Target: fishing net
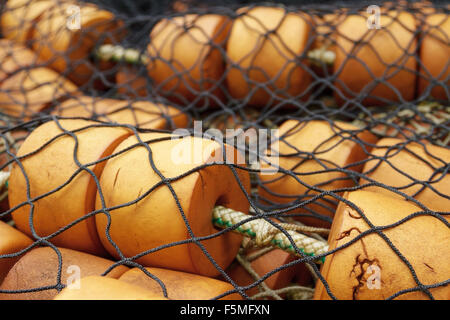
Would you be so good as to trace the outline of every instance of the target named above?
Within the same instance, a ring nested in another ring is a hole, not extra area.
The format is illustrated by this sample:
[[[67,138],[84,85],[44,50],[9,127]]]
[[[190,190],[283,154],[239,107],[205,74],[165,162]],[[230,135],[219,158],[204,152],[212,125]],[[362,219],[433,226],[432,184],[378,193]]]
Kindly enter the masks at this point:
[[[361,2],[347,1],[284,1],[280,3],[245,1],[103,1],[11,0],[2,2],[0,64],[1,186],[1,219],[33,239],[23,245],[6,247],[0,254],[5,280],[0,287],[0,298],[16,298],[47,291],[55,294],[66,286],[67,266],[60,248],[68,248],[108,258],[114,262],[97,275],[109,275],[122,266],[138,268],[170,298],[172,290],[147,267],[160,267],[213,277],[229,283],[230,288],[209,298],[221,298],[231,294],[254,299],[418,299],[449,299],[449,207],[450,33],[449,5],[444,1]],[[9,271],[18,260],[39,247],[50,247],[56,258],[51,279],[43,285],[12,286]],[[227,210],[249,213],[243,217]],[[229,158],[231,148],[240,150]]]

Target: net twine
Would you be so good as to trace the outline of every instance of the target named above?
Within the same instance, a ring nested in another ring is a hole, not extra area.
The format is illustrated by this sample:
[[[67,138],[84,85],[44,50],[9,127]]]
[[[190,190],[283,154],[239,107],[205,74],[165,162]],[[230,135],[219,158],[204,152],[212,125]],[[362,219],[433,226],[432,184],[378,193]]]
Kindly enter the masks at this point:
[[[346,99],[345,107],[333,108],[337,105],[329,95],[329,91],[323,91],[323,94],[313,94],[310,100],[303,102],[293,99],[279,99],[273,108],[265,107],[258,110],[256,115],[237,120],[236,126],[243,123],[257,127],[271,127],[279,125],[287,119],[298,119],[305,122],[318,119],[328,121],[331,125],[336,120],[354,121],[360,128],[369,128],[379,136],[395,136],[403,129],[414,131],[414,135],[404,137],[405,143],[417,141],[425,136],[429,142],[445,147],[450,144],[450,133],[448,126],[450,119],[450,108],[447,102],[421,102],[425,97],[419,98],[412,102],[402,101],[391,108],[387,107],[379,113],[361,103],[361,95]],[[284,249],[291,253],[304,258],[306,267],[317,277],[310,264],[323,262],[323,257],[315,258],[327,251],[327,243],[317,233],[325,235],[329,231],[306,227],[288,218],[283,218],[287,223],[276,223],[276,226],[266,220],[271,215],[247,215],[224,208],[213,209],[217,219],[214,223],[218,227],[245,235],[242,247],[235,260],[245,268],[256,282],[263,278],[252,269],[251,262],[274,248]],[[146,53],[132,48],[127,48],[123,45],[100,45],[94,55],[103,60],[143,65],[149,62]],[[198,112],[193,103],[179,103],[180,109],[196,116],[208,116],[203,120],[208,120],[214,124],[214,120],[221,122],[223,117],[241,115],[249,110],[245,98],[240,100],[230,100],[209,114]],[[281,299],[285,296],[290,299],[311,299],[314,289],[291,284],[285,288],[273,290],[263,281],[257,285],[261,292],[253,296],[254,299],[261,298]],[[168,13],[160,6],[157,14],[145,16],[142,10],[135,10],[140,16],[129,14],[124,21],[128,27],[137,22],[137,26],[154,23],[157,19],[168,17]],[[329,44],[307,52],[307,56],[312,63],[321,65],[325,64],[329,65],[334,59],[327,49]],[[89,94],[95,93],[110,97],[115,95],[115,85],[111,83],[111,90],[101,92],[95,91],[90,83],[81,89]],[[315,79],[314,85],[327,86],[328,90],[333,87],[333,75],[328,74],[324,77]],[[9,172],[0,172],[1,200],[7,196],[7,183]],[[209,12],[230,15],[235,8],[215,7],[212,2]],[[152,91],[146,98],[169,104],[173,102],[167,96],[156,95]],[[9,128],[4,129],[4,138],[10,139],[10,133],[14,130],[11,125],[24,119],[5,119]],[[323,13],[338,11],[334,2],[323,6]],[[148,39],[148,29],[143,28],[133,36]],[[295,107],[287,113],[280,109],[284,103],[294,103]],[[194,2],[190,2],[185,9],[190,12],[197,12]],[[355,12],[361,8],[360,2],[355,5],[347,3],[352,9],[349,13]],[[392,4],[393,9],[412,11],[411,6],[405,7]],[[264,248],[255,253],[248,254],[247,249],[255,246]],[[447,79],[430,79],[433,85],[446,83]],[[259,86],[264,89],[269,89],[271,84],[267,83]],[[385,83],[388,79],[383,76],[377,83]],[[100,70],[96,70],[95,76],[104,77]],[[241,2],[235,1],[236,7],[242,7]],[[6,149],[2,144],[1,150],[4,155]],[[300,2],[290,2],[298,7]],[[309,7],[314,8],[318,3],[314,3]],[[273,91],[270,96],[276,100]],[[144,1],[149,6],[151,1]],[[303,6],[306,1],[300,1]],[[356,185],[353,190],[360,188]],[[343,198],[335,197],[338,201]],[[392,134],[387,131],[393,129]],[[121,6],[126,6],[124,1]],[[305,5],[303,9],[309,8]],[[353,57],[351,52],[349,58]],[[400,65],[399,69],[404,70]]]
[[[263,219],[257,219],[249,220],[249,216],[241,212],[221,206],[216,206],[213,210],[213,224],[222,228],[232,228],[233,231],[251,238],[258,247],[271,246],[279,248],[285,251],[298,256],[307,255],[312,257],[322,255],[328,251],[328,243],[307,236],[299,232],[306,232],[327,233],[328,229],[317,228],[305,226],[301,226],[285,223],[280,223],[277,228],[267,221]],[[319,261],[321,263],[325,262],[323,256]],[[287,237],[286,233],[291,237],[292,241]],[[299,249],[301,253],[297,252],[295,246]]]

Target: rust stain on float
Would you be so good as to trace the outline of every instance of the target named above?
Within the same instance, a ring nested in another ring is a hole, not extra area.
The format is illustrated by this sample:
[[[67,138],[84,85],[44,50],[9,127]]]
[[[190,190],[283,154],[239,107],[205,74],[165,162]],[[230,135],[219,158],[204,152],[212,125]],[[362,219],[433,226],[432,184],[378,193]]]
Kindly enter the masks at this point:
[[[346,213],[351,217],[355,219],[361,219],[362,217],[357,211],[352,208],[348,206],[347,206],[344,213]]]
[[[382,269],[378,259],[375,258],[373,259],[366,258],[360,259],[361,255],[359,253],[355,258],[355,264],[354,264],[350,273],[349,277],[352,277],[352,274],[354,274],[355,278],[358,282],[358,284],[354,286],[353,285],[352,291],[353,290],[352,294],[353,300],[357,300],[357,296],[359,292],[359,291],[364,285],[367,281],[368,280],[364,279],[364,275],[366,275],[368,267],[372,265],[375,265],[381,269]],[[357,267],[359,267],[359,274],[357,274]]]
[[[346,237],[348,237],[351,233],[351,232],[355,230],[359,233],[361,233],[361,232],[357,227],[353,227],[345,231],[341,232],[340,236],[336,239],[337,241],[341,240]]]

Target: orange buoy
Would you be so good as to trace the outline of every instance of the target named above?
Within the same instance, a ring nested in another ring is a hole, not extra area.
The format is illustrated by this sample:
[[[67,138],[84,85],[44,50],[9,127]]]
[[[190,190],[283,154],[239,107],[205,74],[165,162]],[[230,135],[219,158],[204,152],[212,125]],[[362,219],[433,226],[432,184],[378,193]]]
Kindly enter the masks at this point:
[[[174,101],[182,103],[195,101],[197,105],[217,105],[224,97],[222,78],[225,70],[224,56],[221,48],[225,47],[225,41],[230,25],[230,19],[224,16],[209,14],[203,15],[189,14],[184,16],[161,20],[153,29],[150,35],[150,42],[147,48],[147,52],[150,58],[148,65],[148,72],[155,84],[156,91]],[[208,97],[198,98],[206,92],[208,93]]]
[[[415,96],[416,66],[417,62],[414,55],[417,49],[417,42],[415,38],[416,22],[413,15],[405,11],[397,11],[392,10],[383,12],[380,16],[380,29],[367,29],[368,14],[364,13],[357,15],[348,15],[346,19],[338,25],[335,38],[336,43],[334,47],[336,56],[334,64],[335,86],[334,96],[338,103],[342,105],[349,99],[354,99],[365,105],[380,105],[403,101],[411,101]]]
[[[39,56],[40,61],[58,72],[63,74],[76,84],[80,86],[85,84],[92,80],[92,76],[99,67],[94,65],[89,58],[96,44],[100,41],[105,43],[117,41],[123,36],[122,24],[111,12],[101,9],[94,5],[88,4],[78,5],[75,7],[70,3],[63,2],[46,11],[41,15],[36,23],[32,32],[32,45],[33,49]],[[79,26],[76,22],[72,25],[72,18],[74,14],[79,14]]]
[[[140,134],[140,139],[148,144],[154,164],[165,179],[173,179],[181,175],[187,176],[169,182],[179,201],[177,204],[169,186],[160,183],[162,178],[152,168],[149,158],[150,154],[144,145],[136,145],[138,141],[136,136],[132,136],[119,145],[114,152],[132,148],[109,160],[104,169],[100,181],[106,208],[121,206],[111,211],[111,223],[109,231],[111,238],[125,256],[131,257],[155,248],[191,238],[186,225],[187,221],[195,237],[209,236],[218,233],[212,222],[212,210],[217,204],[246,213],[249,208],[249,203],[229,167],[223,164],[224,159],[229,163],[237,163],[244,164],[244,160],[232,147],[226,146],[226,155],[222,155],[222,147],[215,141],[194,137],[186,137],[178,140],[175,135],[156,133]],[[199,247],[193,242],[169,247],[144,255],[135,261],[145,266],[166,268],[214,277],[220,273]],[[223,270],[232,262],[236,255],[242,239],[240,235],[229,233],[200,242]],[[96,220],[97,232],[105,248],[114,256],[118,256],[116,250],[111,244],[106,235],[107,219],[106,215],[97,215]],[[244,189],[249,190],[249,173],[238,168],[237,173]],[[219,164],[202,168],[187,175],[190,171],[208,163],[218,162]],[[98,195],[96,207],[99,211],[103,207]],[[178,205],[182,208],[186,221],[183,218]]]
[[[29,214],[33,214],[33,225],[36,233],[40,236],[48,236],[69,225],[94,210],[96,187],[95,180],[87,170],[80,170],[74,159],[75,145],[75,138],[69,135],[65,135],[58,125],[74,134],[77,140],[77,159],[83,165],[91,164],[109,155],[121,141],[132,133],[128,130],[118,127],[98,127],[98,123],[82,120],[59,120],[58,124],[56,122],[48,122],[35,129],[23,143],[18,152],[24,172],[14,163],[9,180],[9,201],[11,209],[27,201],[27,181],[24,175],[28,176],[29,190],[31,199],[42,197],[33,202],[34,209],[28,204],[16,208],[12,213],[13,218],[19,230],[31,235]],[[48,240],[56,245],[103,256],[106,252],[100,243],[95,226],[95,221],[92,217],[80,221],[63,232]],[[99,178],[106,161],[101,161],[87,167]],[[60,190],[54,190],[64,185]]]
[[[0,287],[1,290],[17,291],[56,286],[58,283],[58,271],[60,265],[56,251],[49,247],[42,247],[34,249],[23,255],[20,259],[13,267]],[[57,248],[61,255],[62,262],[61,269],[61,285],[71,285],[78,277],[99,276],[107,271],[115,262],[85,253],[63,248]],[[0,294],[0,299],[5,300],[49,300],[54,298],[59,292],[55,289],[42,290],[42,291],[18,293],[13,294],[7,293]],[[124,266],[117,266],[104,276],[112,278],[118,278],[129,269]]]
[[[431,97],[441,100],[450,100],[450,92],[449,94],[450,80],[450,18],[448,14],[440,13],[427,15],[424,20],[421,42],[421,49],[420,53],[421,61],[418,94],[423,96],[429,89]],[[435,83],[439,81],[442,83]]]
[[[34,52],[27,48],[19,44],[13,42],[7,39],[0,39],[0,83],[4,80],[10,75],[23,69],[34,65],[37,61],[37,57]]]
[[[450,185],[450,174],[441,171],[450,161],[450,149],[429,144],[422,145],[418,143],[392,138],[386,138],[378,141],[377,145],[371,151],[372,155],[366,163],[362,172],[371,180],[365,179],[361,179],[360,184],[362,185],[374,181],[396,189],[401,192],[413,197],[427,207],[433,210],[445,212],[449,210],[450,206],[450,199],[449,195]],[[377,192],[389,195],[395,197],[403,198],[402,195],[393,192],[384,187],[373,186],[363,188],[366,190]],[[428,182],[430,186],[424,186],[421,182]],[[381,158],[386,160],[380,160],[376,158]]]
[[[157,268],[145,268],[148,272],[159,279],[164,284],[169,299],[176,300],[209,300],[235,289],[232,285],[226,282],[211,278],[183,272]],[[124,273],[118,280],[124,281],[130,284],[138,286],[150,291],[157,295],[163,295],[163,291],[158,282],[150,277],[137,267]],[[220,299],[223,300],[239,300],[243,298],[237,293],[232,293]]]
[[[1,221],[0,222],[0,255],[13,254],[18,253],[32,244],[32,240],[24,234],[16,229]],[[2,283],[5,277],[13,265],[19,260],[20,256],[12,258],[0,258],[0,284]]]
[[[13,117],[18,117],[26,120],[49,107],[51,103],[68,95],[75,93],[79,89],[72,82],[64,78],[59,74],[48,68],[39,67],[31,69],[19,71],[6,79],[0,84],[0,112],[4,113]]]
[[[0,20],[2,35],[8,39],[13,40],[17,43],[25,43],[31,39],[31,34],[38,19],[43,13],[55,7],[60,6],[63,2],[70,2],[63,0],[8,0],[5,5]]]
[[[306,71],[307,62],[298,58],[307,50],[309,33],[311,28],[308,16],[303,13],[286,12],[283,8],[275,7],[240,8],[238,17],[234,20],[227,44],[228,67],[227,78],[228,89],[233,98],[243,100],[249,105],[263,106],[276,103],[284,99],[291,99],[306,98],[308,94],[307,89],[311,81],[311,75]]]
[[[341,168],[357,172],[361,171],[362,165],[357,163],[363,160],[369,155],[370,145],[376,141],[376,137],[369,132],[347,123],[336,121],[332,124],[326,121],[316,121],[301,122],[294,120],[289,120],[280,125],[276,149],[277,155],[266,159],[282,168],[294,172],[293,176],[278,170],[278,166],[272,166],[262,161],[262,170],[259,176],[261,182],[258,189],[259,195],[263,202],[270,205],[274,204],[288,206],[294,205],[296,201],[307,201],[318,195],[320,191],[314,191],[310,187],[316,188],[324,192],[352,186],[356,183],[350,173],[341,172]],[[329,226],[329,218],[333,217],[337,203],[334,197],[325,195],[321,198],[289,212],[302,214],[297,219],[309,225],[321,227]],[[277,170],[271,173],[270,170]]]
[[[145,97],[149,96],[148,89],[150,84],[147,78],[143,75],[139,75],[140,69],[135,66],[129,65],[120,66],[115,78],[118,93],[126,95],[133,98],[138,97]]]
[[[80,289],[76,289],[64,288],[53,300],[167,300],[161,295],[157,295],[138,286],[131,285],[125,282],[114,279],[96,276],[89,276],[80,280]]]
[[[386,299],[400,291],[418,287],[411,271],[408,267],[379,234],[374,232],[364,236],[360,239],[348,246],[340,249],[327,257],[321,270],[321,274],[327,282],[332,293],[336,298],[346,300],[377,300]],[[450,273],[450,251],[448,250],[449,228],[444,222],[430,215],[420,215],[406,221],[399,225],[387,228],[382,231],[397,249],[410,264],[420,282],[425,285],[432,285],[447,281]],[[397,222],[412,214],[424,211],[410,202],[378,193],[363,191],[347,192],[344,197],[362,211],[369,221],[376,227],[388,226]],[[328,241],[330,245],[329,250],[333,250],[347,244],[362,233],[370,229],[368,224],[356,210],[341,201],[337,209]],[[450,286],[440,286],[428,289],[435,299],[449,300],[450,296]],[[429,299],[426,294],[419,290],[399,295],[396,299]],[[317,281],[314,299],[331,299],[320,280]]]
[[[121,124],[128,124],[142,128],[149,129],[169,129],[185,127],[187,126],[188,119],[186,114],[176,108],[157,103],[153,103],[149,101],[132,101],[92,97],[86,96],[77,96],[65,101],[55,108],[52,114],[64,117],[76,117],[95,118],[102,121],[113,122]]]

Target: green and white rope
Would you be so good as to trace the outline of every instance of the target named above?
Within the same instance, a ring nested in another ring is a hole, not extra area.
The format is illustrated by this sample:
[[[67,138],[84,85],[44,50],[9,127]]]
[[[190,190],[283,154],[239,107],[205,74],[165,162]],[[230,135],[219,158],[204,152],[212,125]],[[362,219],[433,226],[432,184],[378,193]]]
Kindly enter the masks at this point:
[[[285,234],[264,219],[255,219],[247,222],[234,229],[233,231],[251,238],[258,247],[271,246],[276,247],[292,254],[298,255],[293,245]],[[307,232],[318,232],[328,230],[324,229],[300,226],[292,224],[279,223],[278,225],[288,233],[299,250],[304,254],[310,256],[316,256],[328,252],[328,243],[304,235],[298,231]],[[215,226],[222,228],[228,228],[247,220],[250,216],[238,211],[220,206],[216,206],[213,210],[213,222]],[[319,264],[324,262],[324,258],[318,260]]]
[[[138,50],[133,48],[125,48],[120,45],[102,44],[93,54],[99,59],[103,61],[112,61],[117,62],[124,61],[130,64],[147,64],[149,61],[148,57]],[[329,65],[333,65],[335,58],[335,53],[323,47],[324,48],[313,49],[307,53],[307,58],[318,65],[323,64]]]
[[[119,45],[104,44],[99,47],[97,51],[94,52],[94,55],[99,59],[103,61],[112,61],[117,62],[124,61],[130,64],[147,64],[149,61],[148,57],[143,54],[143,53],[136,49],[130,48],[125,48]]]
[[[326,65],[331,66],[334,64],[336,57],[335,53],[333,51],[329,50],[328,51],[326,47],[321,47],[321,48],[310,50],[307,54],[308,59],[320,66],[321,64],[325,64]]]

